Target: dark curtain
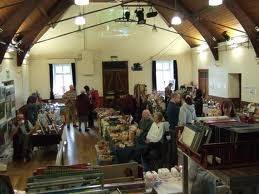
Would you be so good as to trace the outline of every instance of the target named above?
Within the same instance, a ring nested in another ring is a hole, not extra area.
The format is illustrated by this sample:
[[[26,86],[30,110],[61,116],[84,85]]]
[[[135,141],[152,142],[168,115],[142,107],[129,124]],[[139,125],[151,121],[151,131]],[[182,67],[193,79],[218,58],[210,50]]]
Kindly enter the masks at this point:
[[[152,89],[155,90],[157,89],[157,85],[156,74],[156,61],[152,61]]]
[[[175,86],[175,90],[178,90],[179,89],[178,76],[178,71],[177,62],[178,61],[174,60],[174,72]]]
[[[50,84],[50,99],[54,99],[53,86],[53,64],[49,64],[49,70]]]
[[[73,84],[74,88],[76,88],[76,72],[75,63],[71,63],[72,72],[72,76]]]

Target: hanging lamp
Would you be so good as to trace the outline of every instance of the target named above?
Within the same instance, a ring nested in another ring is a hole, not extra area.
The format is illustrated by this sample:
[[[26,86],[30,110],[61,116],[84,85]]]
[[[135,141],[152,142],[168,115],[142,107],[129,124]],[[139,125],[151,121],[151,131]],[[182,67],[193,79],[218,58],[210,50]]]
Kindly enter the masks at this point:
[[[85,5],[89,5],[90,1],[89,3],[89,0],[74,0],[74,3],[77,5],[81,5],[79,6]]]
[[[209,0],[209,6],[218,6],[222,4],[223,2],[223,0]]]
[[[171,20],[171,24],[174,25],[180,25],[182,22],[182,20],[180,16],[176,13],[176,15],[175,13]],[[174,5],[175,10],[177,10],[176,7],[176,0],[174,1],[175,3],[175,7]]]

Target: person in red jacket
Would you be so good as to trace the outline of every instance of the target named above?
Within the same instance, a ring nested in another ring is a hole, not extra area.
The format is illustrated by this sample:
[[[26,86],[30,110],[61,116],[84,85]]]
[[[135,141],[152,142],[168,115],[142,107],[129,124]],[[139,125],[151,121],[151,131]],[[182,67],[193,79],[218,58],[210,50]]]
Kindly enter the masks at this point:
[[[81,124],[84,123],[85,129],[85,131],[89,131],[87,127],[88,118],[89,116],[91,103],[90,102],[89,96],[86,94],[85,90],[82,90],[80,95],[77,96],[77,99],[76,104],[77,110],[79,121],[79,130],[81,133]]]

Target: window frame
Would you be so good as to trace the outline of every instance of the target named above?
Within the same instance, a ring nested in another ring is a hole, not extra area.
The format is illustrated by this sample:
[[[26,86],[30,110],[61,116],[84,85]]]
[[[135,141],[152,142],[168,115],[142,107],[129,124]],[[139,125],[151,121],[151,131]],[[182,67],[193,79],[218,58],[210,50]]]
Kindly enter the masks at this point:
[[[60,92],[57,92],[58,88],[57,90],[58,87],[56,87],[57,80],[56,77],[58,76],[62,76],[62,87],[60,88],[64,88],[66,87],[68,91],[69,85],[73,84],[73,77],[72,68],[72,64],[68,63],[59,63],[61,64],[55,63],[57,64],[53,64],[53,91],[55,98],[62,98],[63,95],[66,91],[66,89],[62,89],[64,90]],[[71,84],[70,82],[67,87],[65,84],[65,79],[66,81],[65,77],[67,76],[71,76]],[[64,67],[70,67],[70,71],[69,73],[65,72],[64,71]],[[57,72],[57,67],[60,66],[62,67],[62,74],[61,72]]]
[[[168,82],[173,83],[173,85],[172,89],[176,88],[175,87],[174,69],[174,60],[157,60],[156,63],[156,78],[157,92],[163,95],[164,95],[165,89],[165,87],[170,83]],[[174,79],[170,80],[170,78],[168,81],[164,79],[162,80],[165,82],[167,81],[168,83],[164,83],[163,87],[161,89],[161,83],[159,83],[159,80],[161,80],[158,75],[158,71],[159,72],[163,74],[162,77],[164,77],[165,72],[168,72],[172,74],[172,78]],[[164,64],[169,64],[168,67],[169,68],[164,68]]]

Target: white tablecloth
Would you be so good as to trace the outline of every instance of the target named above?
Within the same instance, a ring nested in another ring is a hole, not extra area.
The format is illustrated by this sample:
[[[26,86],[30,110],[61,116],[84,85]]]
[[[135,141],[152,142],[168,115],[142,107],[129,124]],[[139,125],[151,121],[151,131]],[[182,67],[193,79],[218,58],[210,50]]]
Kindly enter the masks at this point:
[[[154,188],[158,194],[182,194],[183,190],[182,185],[182,181],[175,178],[169,178],[171,179],[163,180],[162,181],[162,182],[158,187]]]

